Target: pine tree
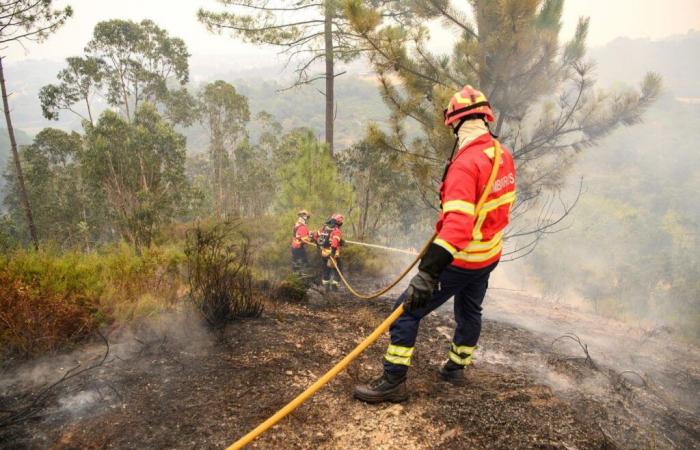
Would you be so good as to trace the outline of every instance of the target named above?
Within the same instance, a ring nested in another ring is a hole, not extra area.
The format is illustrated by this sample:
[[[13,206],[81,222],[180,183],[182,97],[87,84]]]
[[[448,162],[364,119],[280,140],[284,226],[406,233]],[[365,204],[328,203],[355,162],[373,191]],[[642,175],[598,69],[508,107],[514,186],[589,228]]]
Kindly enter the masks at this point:
[[[269,0],[218,0],[221,4],[230,9],[224,12],[217,12],[200,9],[198,13],[199,20],[205,24],[210,31],[221,33],[228,31],[248,42],[277,47],[289,56],[289,60],[299,62],[296,68],[297,78],[293,86],[308,84],[321,79],[325,80],[325,140],[331,154],[334,154],[334,119],[336,111],[334,96],[334,88],[335,78],[343,74],[336,71],[335,66],[337,60],[348,62],[358,57],[362,50],[357,44],[357,37],[350,29],[350,25],[345,16],[341,0],[282,0],[270,2]],[[314,64],[322,61],[326,64],[323,73],[313,74]],[[377,0],[373,0],[368,4],[377,5],[392,2]]]
[[[324,144],[319,143],[310,130],[301,129],[289,133],[283,140],[280,152],[288,154],[287,162],[279,168],[276,178],[279,182],[279,189],[273,203],[273,209],[280,217],[284,223],[288,223],[290,231],[294,221],[296,213],[301,208],[309,210],[314,217],[322,220],[334,213],[339,212],[349,217],[353,203],[352,188],[341,176],[333,159],[329,154]]]
[[[346,0],[346,13],[355,31],[371,49],[370,60],[380,80],[382,94],[392,111],[390,132],[373,134],[374,143],[389,151],[403,153],[408,167],[426,189],[435,188],[453,141],[452,132],[443,125],[443,111],[451,95],[469,83],[485,92],[497,117],[493,130],[513,153],[519,173],[518,201],[513,210],[516,218],[531,208],[548,207],[549,194],[558,192],[576,153],[621,125],[639,123],[643,112],[657,98],[661,82],[659,75],[651,73],[646,76],[639,89],[610,92],[594,89],[593,64],[585,58],[585,42],[589,24],[589,18],[580,18],[574,37],[562,45],[559,36],[564,0],[473,0],[461,8],[453,1],[423,0],[402,3],[403,16],[412,18],[408,24],[378,10],[366,7],[360,0]],[[434,19],[454,32],[453,53],[439,56],[428,51],[429,29],[423,24]],[[560,219],[546,212],[532,228],[511,234],[533,238],[519,250],[530,250],[540,237]],[[570,210],[565,205],[563,215]]]

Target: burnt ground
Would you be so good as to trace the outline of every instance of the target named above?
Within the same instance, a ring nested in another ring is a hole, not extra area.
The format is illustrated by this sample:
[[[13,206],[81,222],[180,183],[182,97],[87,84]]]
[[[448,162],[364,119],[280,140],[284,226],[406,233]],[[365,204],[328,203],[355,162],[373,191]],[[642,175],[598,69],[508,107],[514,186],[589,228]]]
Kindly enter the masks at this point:
[[[559,332],[542,320],[543,330],[529,331],[507,319],[512,296],[495,293],[488,299],[500,320],[486,320],[479,350],[465,386],[457,387],[439,380],[435,371],[446,355],[453,322],[448,313],[434,314],[424,321],[409,378],[410,400],[404,404],[366,405],[350,398],[354,384],[379,374],[386,335],[318,394],[249,446],[262,449],[302,448],[307,449],[577,449],[700,448],[699,381],[697,351],[689,357],[681,354],[666,374],[643,367],[627,373],[611,364],[589,344],[590,360],[570,337],[551,343]],[[269,305],[261,318],[239,320],[218,336],[203,330],[195,314],[183,312],[131,330],[113,330],[108,336],[112,347],[103,365],[56,386],[35,416],[12,426],[0,427],[0,448],[75,448],[224,448],[277,410],[327,370],[378,324],[390,311],[391,298],[362,303],[342,293],[324,297],[314,292],[308,304],[277,303]],[[104,348],[97,343],[72,354],[38,361],[0,372],[0,416],[27,403],[43,384],[55,379],[79,361],[84,368],[100,358]],[[669,336],[656,332],[641,337],[643,348],[668,347]],[[515,304],[531,316],[544,307],[532,299],[515,298]],[[556,323],[586,324],[582,317],[558,317]],[[610,328],[591,318],[598,327]]]

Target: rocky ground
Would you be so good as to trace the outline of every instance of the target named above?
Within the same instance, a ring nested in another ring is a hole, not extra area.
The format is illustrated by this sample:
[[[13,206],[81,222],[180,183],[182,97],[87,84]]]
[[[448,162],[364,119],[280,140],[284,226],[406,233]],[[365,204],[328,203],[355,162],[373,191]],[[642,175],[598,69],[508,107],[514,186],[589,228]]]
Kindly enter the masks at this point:
[[[518,293],[493,290],[486,302],[487,317],[479,350],[465,386],[457,387],[438,380],[436,369],[445,358],[453,323],[448,308],[426,319],[420,335],[409,380],[412,397],[404,404],[366,405],[351,399],[352,386],[377,375],[388,338],[384,337],[323,390],[250,446],[262,449],[579,449],[700,448],[699,350],[673,341],[667,330],[633,330],[621,324],[558,307]],[[390,297],[366,303],[342,293],[324,296],[314,291],[307,304],[277,303],[269,305],[261,318],[240,320],[218,335],[205,331],[196,316],[184,313],[165,317],[132,331],[114,330],[108,335],[110,350],[104,364],[59,384],[44,397],[35,415],[14,425],[0,426],[0,448],[224,448],[280,408],[335,363],[390,312]],[[101,360],[105,347],[95,344],[72,354],[32,362],[0,372],[0,420],[35,399],[40,389],[80,362],[82,369]]]

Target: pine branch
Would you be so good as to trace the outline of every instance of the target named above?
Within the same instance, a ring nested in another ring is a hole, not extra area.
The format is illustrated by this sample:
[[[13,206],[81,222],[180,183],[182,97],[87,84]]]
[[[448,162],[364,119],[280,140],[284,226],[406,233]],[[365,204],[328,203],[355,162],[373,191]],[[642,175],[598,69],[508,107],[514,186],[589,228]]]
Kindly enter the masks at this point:
[[[309,8],[316,7],[321,7],[325,5],[322,3],[316,3],[301,5],[294,7],[277,7],[259,6],[248,3],[242,3],[228,0],[224,0],[220,2],[226,6],[243,7],[251,9],[266,11],[298,11]]]

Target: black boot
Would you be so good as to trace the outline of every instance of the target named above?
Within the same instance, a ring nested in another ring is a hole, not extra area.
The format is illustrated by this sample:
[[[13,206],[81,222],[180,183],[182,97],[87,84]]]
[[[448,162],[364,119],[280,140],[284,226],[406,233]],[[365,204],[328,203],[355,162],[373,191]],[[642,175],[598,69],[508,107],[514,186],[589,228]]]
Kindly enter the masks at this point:
[[[372,381],[366,385],[357,385],[354,391],[354,397],[368,403],[395,402],[395,403],[402,402],[408,399],[408,393],[406,387],[406,376],[394,376],[384,373],[382,376]]]
[[[453,360],[449,360],[441,366],[439,370],[440,377],[444,380],[457,385],[463,385],[466,381],[464,374],[465,367],[457,364],[452,361]]]

